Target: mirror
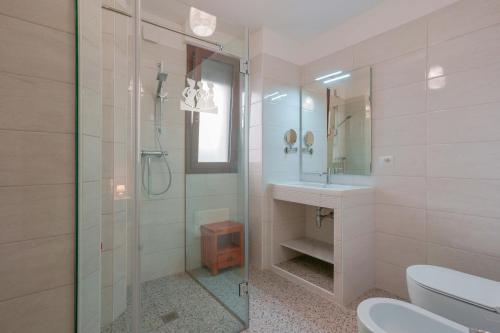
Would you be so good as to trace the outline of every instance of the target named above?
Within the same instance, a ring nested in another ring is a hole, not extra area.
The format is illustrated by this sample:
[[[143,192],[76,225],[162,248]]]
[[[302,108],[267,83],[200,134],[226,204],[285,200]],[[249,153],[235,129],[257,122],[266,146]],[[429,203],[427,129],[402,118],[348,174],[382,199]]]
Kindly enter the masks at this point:
[[[371,67],[365,67],[348,72],[344,72],[304,85],[301,91],[302,96],[301,115],[301,132],[304,139],[304,147],[301,153],[303,173],[319,173],[330,172],[334,174],[365,175],[371,175],[372,144],[371,103]],[[308,150],[308,142],[315,145],[314,152]]]

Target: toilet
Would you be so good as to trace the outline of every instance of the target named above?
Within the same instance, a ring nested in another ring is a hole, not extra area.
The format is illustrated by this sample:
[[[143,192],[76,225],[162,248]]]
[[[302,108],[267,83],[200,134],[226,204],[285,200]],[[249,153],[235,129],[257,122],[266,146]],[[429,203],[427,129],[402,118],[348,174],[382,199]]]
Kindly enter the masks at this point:
[[[407,285],[411,303],[438,315],[465,326],[491,332],[500,332],[500,282],[487,279],[441,267],[429,265],[415,265],[407,268]]]

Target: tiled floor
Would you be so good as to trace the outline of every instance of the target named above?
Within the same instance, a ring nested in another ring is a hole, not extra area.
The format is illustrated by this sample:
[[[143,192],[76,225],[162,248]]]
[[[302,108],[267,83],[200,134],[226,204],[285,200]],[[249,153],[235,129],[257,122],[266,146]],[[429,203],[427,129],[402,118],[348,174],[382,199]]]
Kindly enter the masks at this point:
[[[144,283],[141,292],[142,309],[141,324],[143,333],[195,333],[199,332],[228,333],[239,332],[244,328],[243,324],[230,313],[203,288],[188,275],[184,273],[158,279]],[[113,324],[102,331],[104,333],[130,333],[130,305],[126,313],[122,314]],[[163,322],[162,316],[170,317],[171,321]]]
[[[198,268],[190,273],[195,276],[200,283],[213,294],[227,307],[243,321],[247,321],[248,317],[248,300],[245,298],[239,297],[239,284],[245,280],[244,272],[241,268],[238,267],[234,268],[230,268],[222,270],[217,275],[213,275],[205,268]]]
[[[391,297],[388,293],[378,290],[372,290],[348,307],[344,308],[334,303],[321,298],[269,271],[261,271],[253,270],[250,275],[250,328],[244,333],[289,333],[356,332],[356,307],[362,299],[378,296]],[[142,323],[143,332],[152,333],[206,333],[210,332],[225,333],[233,333],[240,332],[243,328],[242,324],[199,285],[186,274],[174,275],[145,283],[142,289],[142,304],[144,312]],[[102,333],[126,333],[131,331],[127,328],[126,313]],[[166,314],[171,320],[165,323],[162,319]],[[206,280],[219,286],[221,280],[217,282]],[[219,287],[218,292],[223,292]]]
[[[250,278],[250,328],[244,333],[286,333],[311,333],[336,332],[341,333],[357,332],[356,315],[356,307],[362,300],[372,297],[394,297],[386,292],[374,289],[362,296],[348,307],[344,308],[334,303],[315,295],[287,280],[269,271],[252,271]]]

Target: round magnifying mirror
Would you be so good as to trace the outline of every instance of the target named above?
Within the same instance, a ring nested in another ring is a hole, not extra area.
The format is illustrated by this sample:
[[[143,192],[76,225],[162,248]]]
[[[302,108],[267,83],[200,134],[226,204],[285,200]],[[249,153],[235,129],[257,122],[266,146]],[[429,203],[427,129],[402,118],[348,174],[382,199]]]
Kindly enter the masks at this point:
[[[297,138],[297,134],[295,130],[293,129],[289,129],[285,134],[284,139],[286,143],[290,146],[293,146],[296,142]]]
[[[304,136],[304,143],[306,147],[311,147],[314,143],[314,135],[312,131],[307,131]]]

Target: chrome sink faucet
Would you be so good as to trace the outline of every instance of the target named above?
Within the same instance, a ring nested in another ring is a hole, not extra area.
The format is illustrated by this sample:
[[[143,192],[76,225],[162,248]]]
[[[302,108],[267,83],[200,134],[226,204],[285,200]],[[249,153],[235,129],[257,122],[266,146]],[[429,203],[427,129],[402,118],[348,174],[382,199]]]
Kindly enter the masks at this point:
[[[331,167],[328,167],[326,172],[319,173],[319,174],[321,177],[326,176],[326,183],[327,185],[331,183],[331,181],[332,171],[333,171]]]

